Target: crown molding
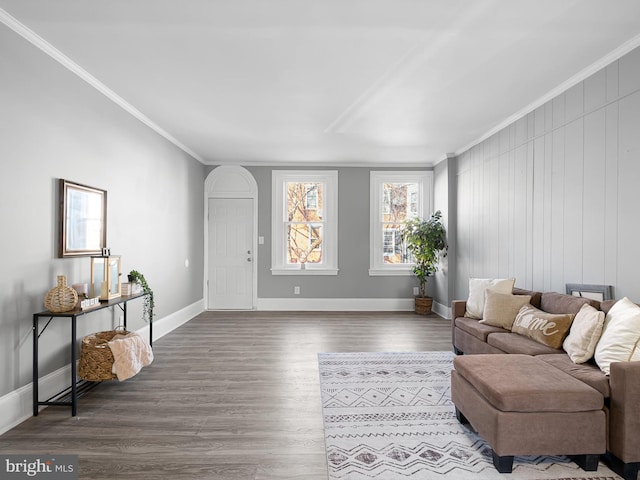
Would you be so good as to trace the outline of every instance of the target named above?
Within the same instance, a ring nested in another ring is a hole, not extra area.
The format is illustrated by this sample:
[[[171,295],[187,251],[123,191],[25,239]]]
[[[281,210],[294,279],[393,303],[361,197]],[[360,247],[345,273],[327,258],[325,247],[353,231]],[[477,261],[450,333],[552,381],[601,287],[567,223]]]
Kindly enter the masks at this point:
[[[520,119],[577,84],[583,81],[600,70],[612,63],[639,46],[640,46],[640,35],[637,35],[621,45],[611,52],[579,72],[555,88],[514,114],[507,118],[478,138],[455,152],[455,156],[458,156]]]
[[[128,113],[169,141],[177,147],[203,164],[207,163],[202,157],[182,143],[137,109],[95,77],[72,60],[32,30],[23,24],[3,9],[0,7],[0,21],[9,28],[22,37],[90,85]]]

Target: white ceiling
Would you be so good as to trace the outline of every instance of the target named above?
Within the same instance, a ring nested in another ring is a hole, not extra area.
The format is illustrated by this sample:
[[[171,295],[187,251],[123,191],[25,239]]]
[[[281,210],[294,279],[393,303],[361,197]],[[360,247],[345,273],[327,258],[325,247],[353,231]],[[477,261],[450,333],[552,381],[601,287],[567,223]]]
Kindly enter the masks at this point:
[[[459,152],[621,54],[640,43],[640,0],[87,0],[0,0],[0,20],[59,58],[157,130],[207,164],[434,165],[449,152]]]

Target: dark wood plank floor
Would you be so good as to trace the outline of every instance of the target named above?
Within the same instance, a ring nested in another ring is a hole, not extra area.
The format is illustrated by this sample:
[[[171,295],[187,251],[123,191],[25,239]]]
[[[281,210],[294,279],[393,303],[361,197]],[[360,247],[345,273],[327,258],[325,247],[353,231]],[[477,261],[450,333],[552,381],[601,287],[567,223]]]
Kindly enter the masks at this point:
[[[50,407],[0,437],[0,453],[79,454],[79,478],[84,479],[207,479],[240,480],[285,479],[326,480],[327,474],[316,353],[321,352],[451,350],[450,322],[437,317],[422,317],[412,313],[262,312],[206,312],[154,343],[155,362],[133,378],[124,382],[105,382],[79,400],[79,415],[73,419],[68,408]]]

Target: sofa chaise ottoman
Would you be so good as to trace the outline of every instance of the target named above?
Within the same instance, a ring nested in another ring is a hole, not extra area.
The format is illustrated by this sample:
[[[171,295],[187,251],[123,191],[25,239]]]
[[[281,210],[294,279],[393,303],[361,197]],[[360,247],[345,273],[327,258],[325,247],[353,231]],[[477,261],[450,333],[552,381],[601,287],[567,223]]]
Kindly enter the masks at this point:
[[[494,466],[500,473],[511,473],[514,455],[568,455],[585,470],[597,470],[599,456],[606,452],[606,422],[603,395],[586,384],[532,356],[515,354],[481,354],[472,356],[461,356],[454,359],[454,369],[451,376],[451,393],[457,416],[462,423],[469,423],[485,439],[492,449]]]

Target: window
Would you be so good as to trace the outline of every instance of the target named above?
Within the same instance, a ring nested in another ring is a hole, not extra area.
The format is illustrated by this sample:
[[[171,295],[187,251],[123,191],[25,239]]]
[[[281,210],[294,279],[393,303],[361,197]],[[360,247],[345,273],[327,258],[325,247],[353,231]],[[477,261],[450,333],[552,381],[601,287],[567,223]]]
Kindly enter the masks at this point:
[[[301,274],[336,275],[338,270],[337,265],[337,171],[298,171],[274,170],[272,176],[273,187],[272,214],[273,221],[272,230],[272,273],[278,275],[297,275]]]
[[[401,227],[405,220],[418,217],[423,218],[431,214],[432,208],[432,185],[433,179],[432,172],[426,171],[405,171],[401,172],[387,171],[372,171],[370,177],[370,275],[411,275],[412,261],[402,242],[401,233]]]

